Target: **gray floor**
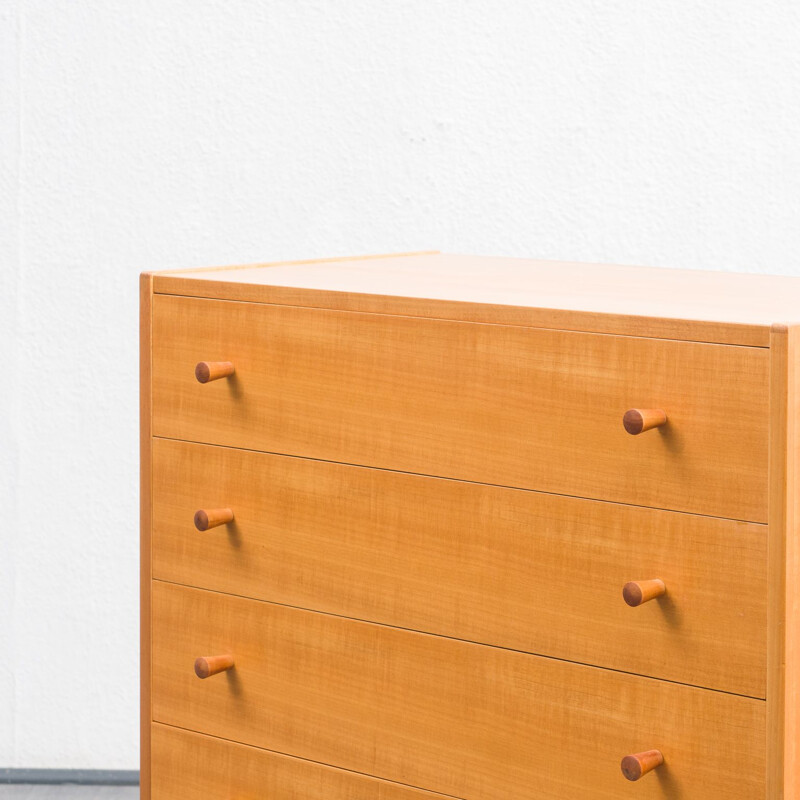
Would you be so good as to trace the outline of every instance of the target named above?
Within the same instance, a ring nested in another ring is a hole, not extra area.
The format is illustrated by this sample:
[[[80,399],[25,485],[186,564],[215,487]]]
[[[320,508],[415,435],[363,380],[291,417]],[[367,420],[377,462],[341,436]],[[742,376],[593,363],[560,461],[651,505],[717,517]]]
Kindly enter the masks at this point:
[[[5,800],[139,800],[139,788],[134,786],[126,787],[92,786],[68,786],[0,784],[0,799]]]

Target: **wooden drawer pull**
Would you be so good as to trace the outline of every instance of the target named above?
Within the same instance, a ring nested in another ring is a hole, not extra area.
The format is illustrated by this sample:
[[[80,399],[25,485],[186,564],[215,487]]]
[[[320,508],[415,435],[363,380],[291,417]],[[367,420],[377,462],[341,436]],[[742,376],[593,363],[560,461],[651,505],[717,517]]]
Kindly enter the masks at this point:
[[[202,361],[197,364],[195,368],[195,376],[199,383],[205,383],[227,377],[234,375],[235,369],[233,362],[208,362]]]
[[[217,655],[219,656],[199,657],[195,660],[194,667],[195,673],[199,678],[204,679],[216,674],[232,669],[234,666],[234,658],[230,655]]]
[[[626,583],[623,589],[623,597],[626,603],[630,606],[635,607],[665,594],[666,587],[663,581],[659,579],[654,579],[650,580],[634,581]]]
[[[651,750],[640,753],[626,756],[621,760],[621,769],[624,776],[631,781],[636,781],[657,767],[663,764],[664,760],[662,753],[658,750]]]
[[[207,510],[201,509],[195,512],[194,519],[194,524],[199,531],[206,531],[217,526],[229,523],[234,520],[234,514],[232,510],[227,507],[222,509],[217,509]]]
[[[645,431],[665,425],[667,421],[666,413],[660,409],[630,409],[623,415],[623,424],[626,431],[632,435],[637,435]]]

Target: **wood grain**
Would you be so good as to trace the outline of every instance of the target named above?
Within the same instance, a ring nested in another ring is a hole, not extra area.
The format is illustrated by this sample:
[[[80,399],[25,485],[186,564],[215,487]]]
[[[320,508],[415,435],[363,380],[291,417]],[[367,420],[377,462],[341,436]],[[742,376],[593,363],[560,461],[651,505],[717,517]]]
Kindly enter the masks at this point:
[[[770,800],[798,800],[800,796],[800,590],[797,577],[800,572],[800,515],[797,504],[800,493],[800,416],[800,328],[775,325],[772,330],[770,395],[771,435],[769,543],[767,730],[768,766],[767,795]]]
[[[252,265],[222,270],[209,270],[157,275],[155,289],[159,293],[425,317],[576,330],[749,345],[769,346],[769,326],[777,320],[796,321],[800,304],[800,280],[790,277],[647,268],[627,266],[440,254],[411,256],[377,260],[345,260],[335,264],[300,264],[272,265],[267,269]]]
[[[156,296],[154,331],[154,434],[311,457],[756,521],[766,521],[768,399],[764,390],[768,376],[768,350],[585,334]],[[619,421],[631,406],[664,408],[671,424],[641,437],[628,436]],[[236,362],[236,377],[200,387],[191,374],[198,357]],[[708,418],[727,420],[724,426],[708,426]]]
[[[252,747],[154,723],[152,727],[154,795],[160,800],[185,800],[189,798],[203,798],[242,800],[246,798],[265,798],[269,800],[434,800],[445,796],[424,791]]]
[[[250,302],[413,317],[619,335],[624,335],[748,346],[767,347],[769,342],[768,326],[617,314],[563,309],[533,308],[510,304],[476,303],[420,298],[397,297],[332,290],[327,291],[287,286],[254,285],[230,280],[198,280],[194,277],[160,274],[156,283],[159,294]]]
[[[764,526],[244,451],[158,439],[154,439],[154,575],[158,578],[359,618],[763,697],[766,665],[766,530]],[[620,595],[626,581],[657,575],[669,585],[669,596],[631,610]],[[237,511],[235,524],[199,535],[191,521],[197,502],[230,503]]]
[[[765,702],[609,671],[154,581],[154,720],[473,800],[495,798],[556,800],[579,795],[618,800],[626,783],[618,765],[625,755],[657,747],[667,763],[655,773],[659,779],[640,782],[636,797],[713,800],[763,797],[765,786]],[[235,652],[237,667],[221,680],[198,681],[186,667],[196,652]]]
[[[788,800],[800,800],[800,509],[798,505],[800,501],[800,328],[793,326],[788,329],[788,395],[785,438],[787,459],[785,483],[786,487],[785,542],[785,600],[784,605],[785,615],[783,629],[785,636],[784,712],[785,716],[784,739],[784,797]]]
[[[139,489],[140,507],[140,633],[139,637],[140,659],[140,800],[150,800],[151,794],[150,779],[150,729],[152,716],[151,711],[151,595],[152,559],[151,538],[152,516],[152,431],[151,372],[152,273],[143,273],[140,277],[140,365],[139,373],[140,485]]]

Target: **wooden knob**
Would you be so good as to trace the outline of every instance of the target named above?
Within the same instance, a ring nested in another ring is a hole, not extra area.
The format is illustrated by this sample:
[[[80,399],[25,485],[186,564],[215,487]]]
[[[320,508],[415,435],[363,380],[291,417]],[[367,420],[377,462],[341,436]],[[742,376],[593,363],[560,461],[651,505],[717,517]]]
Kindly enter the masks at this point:
[[[199,531],[206,531],[217,526],[229,523],[234,520],[234,514],[232,510],[227,507],[222,509],[217,509],[207,510],[201,509],[195,512],[194,519],[194,524]]]
[[[623,416],[623,424],[625,429],[629,434],[636,435],[648,430],[665,425],[667,421],[666,413],[660,409],[628,409]]]
[[[195,660],[194,667],[195,673],[199,678],[204,679],[216,674],[232,669],[234,666],[234,660],[232,655],[219,655],[217,656],[199,657]]]
[[[210,362],[202,361],[197,364],[195,368],[195,376],[198,382],[205,383],[227,377],[234,374],[235,368],[233,362]]]
[[[652,750],[644,752],[625,756],[621,762],[621,769],[624,776],[631,781],[636,781],[657,767],[663,764],[664,760],[662,753],[658,750]]]
[[[650,580],[633,581],[626,583],[623,589],[623,597],[626,603],[630,606],[635,607],[653,599],[663,595],[666,591],[666,587],[663,581],[659,579],[654,579]]]

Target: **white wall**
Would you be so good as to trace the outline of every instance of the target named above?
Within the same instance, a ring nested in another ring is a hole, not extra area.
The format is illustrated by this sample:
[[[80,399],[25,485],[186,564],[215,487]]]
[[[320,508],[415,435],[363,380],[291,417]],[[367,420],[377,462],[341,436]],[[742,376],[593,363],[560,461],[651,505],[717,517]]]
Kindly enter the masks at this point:
[[[702,0],[644,3],[639,0],[472,0],[0,0],[0,503],[0,767],[136,768],[138,756],[137,535],[137,272],[146,269],[434,248],[449,251],[800,274],[800,5],[794,0]]]

